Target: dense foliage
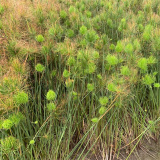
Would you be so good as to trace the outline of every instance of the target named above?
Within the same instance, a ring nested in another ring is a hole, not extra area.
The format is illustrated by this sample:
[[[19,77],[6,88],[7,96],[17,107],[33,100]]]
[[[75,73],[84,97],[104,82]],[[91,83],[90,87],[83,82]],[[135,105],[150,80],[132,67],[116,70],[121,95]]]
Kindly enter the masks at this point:
[[[111,159],[118,158],[122,148],[131,151],[128,158],[139,142],[143,142],[144,137],[157,139],[159,134],[160,106],[160,21],[160,0],[43,0],[2,0],[0,3],[0,140],[0,159],[47,159],[69,159],[83,159],[90,155],[96,155],[104,158],[108,156]]]

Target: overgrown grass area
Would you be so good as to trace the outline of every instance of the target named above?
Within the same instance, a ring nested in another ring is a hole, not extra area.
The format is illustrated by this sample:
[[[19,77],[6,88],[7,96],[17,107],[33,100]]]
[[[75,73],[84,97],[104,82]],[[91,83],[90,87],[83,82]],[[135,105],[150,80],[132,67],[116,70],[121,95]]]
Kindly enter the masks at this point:
[[[87,157],[93,156],[108,160],[118,159],[123,148],[128,152],[127,160],[134,150],[143,143],[143,139],[154,139],[155,141],[159,138],[160,130],[160,36],[160,0],[42,0],[1,0],[0,3],[0,159],[7,160],[83,160]]]

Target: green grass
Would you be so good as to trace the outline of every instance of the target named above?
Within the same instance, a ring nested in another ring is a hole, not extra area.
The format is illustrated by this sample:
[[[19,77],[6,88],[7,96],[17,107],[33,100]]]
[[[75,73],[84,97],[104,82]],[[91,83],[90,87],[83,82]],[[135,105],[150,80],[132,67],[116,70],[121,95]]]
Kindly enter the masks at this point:
[[[34,0],[30,1],[20,1],[15,2],[11,0],[10,4],[6,1],[0,3],[0,35],[2,35],[2,44],[0,44],[0,140],[0,159],[52,159],[57,160],[62,159],[84,159],[92,155],[97,155],[100,150],[102,159],[106,154],[111,159],[118,158],[122,148],[132,151],[128,154],[127,160],[136,148],[140,141],[142,142],[145,137],[159,139],[160,89],[160,74],[159,70],[160,66],[160,32],[160,5],[159,1],[132,0],[118,1],[108,0],[82,0],[78,1],[72,0],[43,0],[38,3]]]

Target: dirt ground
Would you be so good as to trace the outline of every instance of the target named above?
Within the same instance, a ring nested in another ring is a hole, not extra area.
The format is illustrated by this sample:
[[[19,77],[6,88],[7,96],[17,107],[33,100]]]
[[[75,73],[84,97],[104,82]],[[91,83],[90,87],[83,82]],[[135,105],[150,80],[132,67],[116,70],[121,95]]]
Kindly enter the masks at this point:
[[[151,140],[150,141],[150,142],[147,141],[141,145],[140,149],[137,150],[133,152],[131,156],[130,156],[128,160],[160,160],[160,140],[156,143],[155,141]],[[121,152],[120,160],[126,160],[127,154],[125,152]]]
[[[140,144],[140,148],[135,150],[134,151],[128,159],[129,160],[160,160],[160,138],[158,142],[153,141],[155,140],[151,140],[149,141],[145,140],[141,146]],[[126,152],[127,151],[122,150],[124,151],[121,151],[118,159],[114,158],[115,159],[111,158],[111,159],[106,158],[102,158],[100,155],[96,154],[96,157],[92,155],[93,156],[89,155],[91,156],[88,155],[84,160],[126,160],[126,159],[128,155]]]

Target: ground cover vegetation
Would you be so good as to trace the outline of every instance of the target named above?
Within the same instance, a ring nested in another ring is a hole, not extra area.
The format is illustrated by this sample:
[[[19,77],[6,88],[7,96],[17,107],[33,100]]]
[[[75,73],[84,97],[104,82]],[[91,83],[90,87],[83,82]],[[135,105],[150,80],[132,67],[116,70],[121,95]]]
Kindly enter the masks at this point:
[[[1,0],[0,3],[0,159],[8,160],[19,159],[17,160],[33,159],[54,160],[63,159],[67,160],[72,159],[84,159],[90,155],[99,155],[102,159],[107,157],[110,159],[118,158],[122,149],[128,150],[128,158],[137,146],[141,145],[144,139],[154,139],[155,141],[159,138],[160,104],[160,2],[159,0],[44,0]]]

